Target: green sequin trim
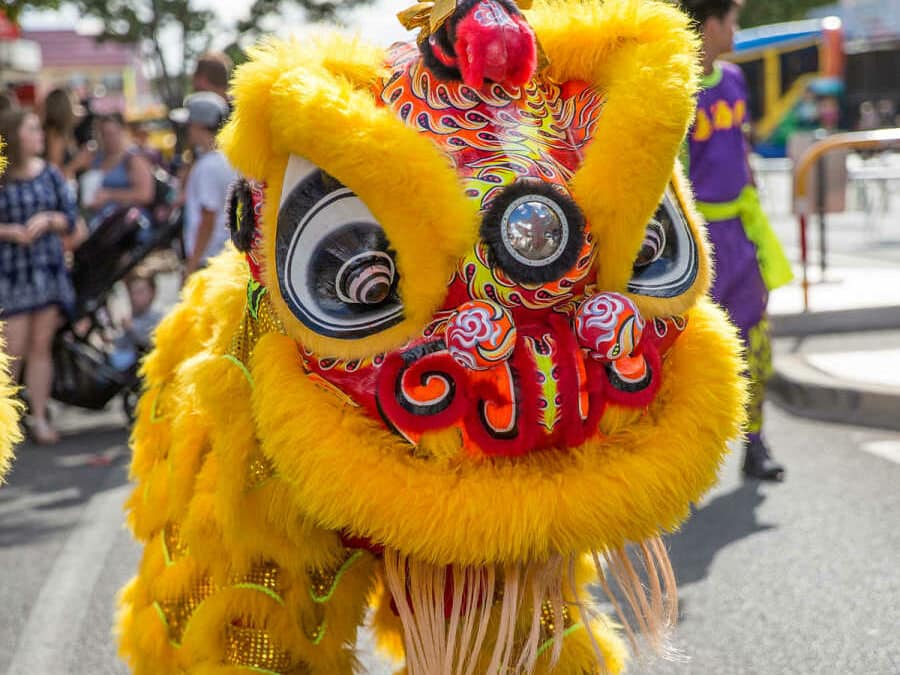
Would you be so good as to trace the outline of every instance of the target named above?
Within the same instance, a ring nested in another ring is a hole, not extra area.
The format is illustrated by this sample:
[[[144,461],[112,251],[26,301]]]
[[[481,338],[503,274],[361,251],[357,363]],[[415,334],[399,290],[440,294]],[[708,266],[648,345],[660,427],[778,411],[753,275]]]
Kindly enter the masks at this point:
[[[227,354],[222,357],[233,363],[240,368],[242,372],[247,380],[251,388],[255,387],[254,386],[254,381],[252,375],[243,362],[235,356],[230,354]]]
[[[247,582],[241,582],[243,583],[234,584],[233,588],[256,590],[263,593],[279,603],[279,604],[284,605],[284,600],[279,594],[263,585]]]
[[[262,668],[254,666],[236,666],[243,670],[248,670],[253,672],[262,673],[266,675],[283,675],[277,672]]]
[[[169,624],[164,612],[158,602],[154,602],[153,606],[158,616],[162,622],[168,633],[169,630]],[[175,641],[170,638],[169,642],[173,647],[180,648],[181,644]]]
[[[311,642],[314,646],[318,646],[322,641],[324,637],[327,627],[327,620],[323,620],[319,627],[317,629],[315,638]]]
[[[310,595],[313,601],[317,603],[324,603],[329,601],[332,597],[337,587],[340,580],[345,573],[352,565],[357,560],[363,555],[363,551],[357,550],[344,562],[335,575],[335,577],[328,591],[325,595],[317,596],[311,588]]]
[[[253,319],[257,320],[261,301],[268,290],[254,279],[249,279],[247,289],[247,309]]]
[[[568,637],[572,633],[584,627],[583,623],[576,623],[566,629],[562,632],[562,638]],[[551,638],[545,641],[538,649],[537,654],[539,656],[549,648],[552,646],[554,639],[552,636]]]

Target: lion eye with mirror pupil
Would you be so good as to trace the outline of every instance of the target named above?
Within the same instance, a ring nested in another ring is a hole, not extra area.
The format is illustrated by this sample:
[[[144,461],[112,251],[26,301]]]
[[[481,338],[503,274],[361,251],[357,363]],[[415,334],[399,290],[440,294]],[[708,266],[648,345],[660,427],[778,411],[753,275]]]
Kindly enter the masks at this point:
[[[659,220],[653,218],[648,225],[645,235],[644,241],[635,262],[635,267],[644,267],[658,260],[662,255],[667,244],[665,228]]]

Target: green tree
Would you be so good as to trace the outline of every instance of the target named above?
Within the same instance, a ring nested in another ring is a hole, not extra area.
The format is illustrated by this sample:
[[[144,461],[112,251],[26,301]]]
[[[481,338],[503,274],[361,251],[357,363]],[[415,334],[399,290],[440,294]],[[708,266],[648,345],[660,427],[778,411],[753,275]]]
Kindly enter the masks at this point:
[[[241,45],[244,39],[257,35],[264,20],[291,7],[302,9],[308,20],[338,20],[345,10],[372,0],[255,0],[247,19],[232,25],[224,25],[211,10],[197,8],[192,0],[73,0],[83,15],[99,19],[104,27],[99,39],[138,45],[143,57],[153,65],[158,92],[168,106],[178,107],[186,94],[188,77],[198,56],[212,46],[214,40],[225,36],[231,40],[226,50],[236,61],[242,60]],[[173,59],[164,52],[163,44],[174,35],[181,52]]]
[[[23,11],[27,9],[58,9],[60,5],[60,0],[4,0],[0,9],[13,23],[17,23]]]
[[[822,5],[833,4],[833,0],[746,0],[740,21],[742,27],[749,27],[804,18],[809,10]]]

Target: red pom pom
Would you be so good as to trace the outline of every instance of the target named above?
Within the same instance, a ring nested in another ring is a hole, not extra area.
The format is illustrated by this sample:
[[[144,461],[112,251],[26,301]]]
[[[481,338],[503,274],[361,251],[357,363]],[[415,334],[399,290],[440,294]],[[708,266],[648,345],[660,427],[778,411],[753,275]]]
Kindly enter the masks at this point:
[[[588,350],[591,358],[603,361],[611,361],[631,355],[641,340],[645,324],[637,308],[629,298],[617,293],[601,293],[589,297],[576,312],[575,331],[581,346]]]
[[[470,370],[486,370],[509,358],[515,346],[517,334],[512,319],[506,310],[495,303],[485,300],[472,300],[460,306],[449,322],[446,332],[447,349],[456,362]]]
[[[456,42],[454,46],[460,72],[466,84],[479,89],[486,79],[504,85],[521,86],[533,77],[537,62],[536,38],[531,28],[521,16],[511,14],[500,4],[492,0],[480,0],[456,25]]]

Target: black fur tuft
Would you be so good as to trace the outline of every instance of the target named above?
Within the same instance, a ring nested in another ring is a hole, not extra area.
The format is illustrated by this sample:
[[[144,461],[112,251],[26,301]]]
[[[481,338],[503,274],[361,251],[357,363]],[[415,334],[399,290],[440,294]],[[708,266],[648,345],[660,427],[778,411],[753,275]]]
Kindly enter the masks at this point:
[[[246,253],[251,250],[256,226],[251,188],[247,180],[242,177],[231,184],[226,204],[227,223],[233,243],[239,251]]]
[[[585,219],[579,207],[571,197],[550,184],[537,180],[521,180],[510,185],[499,195],[493,201],[483,217],[480,232],[482,240],[488,245],[490,262],[499,267],[513,280],[520,283],[538,284],[556,280],[575,265],[584,243]],[[503,215],[509,205],[517,199],[529,195],[540,195],[554,201],[561,209],[565,217],[569,236],[565,248],[560,256],[546,265],[529,266],[518,261],[508,251],[503,241],[501,228]]]

